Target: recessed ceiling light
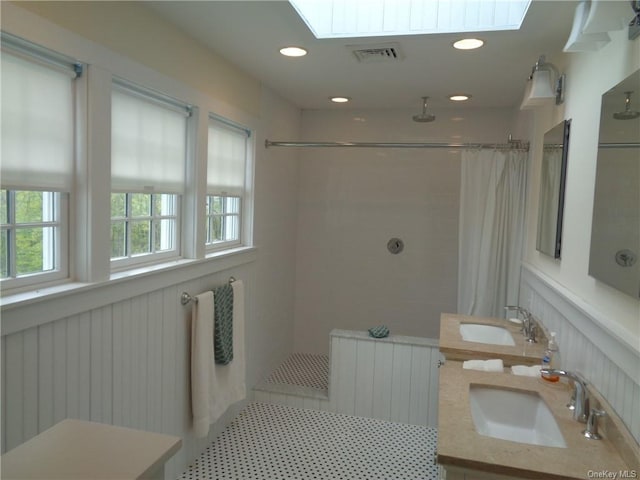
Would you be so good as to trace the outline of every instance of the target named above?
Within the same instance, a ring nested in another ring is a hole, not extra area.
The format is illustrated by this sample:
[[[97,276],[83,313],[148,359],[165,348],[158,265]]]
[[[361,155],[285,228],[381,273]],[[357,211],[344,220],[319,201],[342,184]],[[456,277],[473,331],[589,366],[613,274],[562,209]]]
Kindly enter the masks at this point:
[[[466,38],[457,41],[453,43],[453,47],[457,49],[464,50],[468,50],[480,48],[484,45],[484,41],[480,39],[472,38]]]
[[[330,97],[330,100],[335,103],[345,103],[350,101],[352,99],[349,97],[345,97],[337,96],[335,97]]]
[[[457,94],[453,95],[450,95],[449,98],[452,101],[465,101],[471,98],[471,95],[463,94]]]
[[[287,46],[289,47],[284,47],[279,50],[282,55],[292,57],[299,57],[303,56],[307,54],[307,50],[301,47],[293,46]]]

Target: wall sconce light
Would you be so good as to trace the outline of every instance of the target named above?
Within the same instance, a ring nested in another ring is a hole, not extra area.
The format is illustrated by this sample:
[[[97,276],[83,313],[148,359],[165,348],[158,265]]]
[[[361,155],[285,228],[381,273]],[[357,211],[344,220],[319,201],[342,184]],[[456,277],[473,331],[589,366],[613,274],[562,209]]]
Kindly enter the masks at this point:
[[[628,1],[624,2],[618,1],[614,2],[602,0],[585,0],[578,4],[575,11],[572,29],[567,42],[563,50],[565,52],[577,52],[596,51],[611,41],[608,32],[622,29],[629,24],[634,17],[635,9],[634,2]]]
[[[522,110],[535,108],[553,104],[559,105],[564,102],[564,96],[565,74],[560,75],[558,69],[551,63],[546,61],[544,55],[541,55],[533,68],[526,85],[524,98],[520,107]]]

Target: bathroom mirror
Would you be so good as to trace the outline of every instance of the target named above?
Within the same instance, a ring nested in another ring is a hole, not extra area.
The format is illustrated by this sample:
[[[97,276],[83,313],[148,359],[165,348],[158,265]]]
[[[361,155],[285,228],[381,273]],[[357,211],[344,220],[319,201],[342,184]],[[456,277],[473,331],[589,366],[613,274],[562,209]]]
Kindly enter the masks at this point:
[[[539,203],[538,224],[536,247],[538,251],[555,258],[560,258],[563,212],[570,128],[571,120],[565,120],[544,134],[543,155],[542,159]]]
[[[640,252],[640,69],[602,95],[600,126],[589,264],[589,275],[623,292],[636,297],[640,297],[640,263],[638,259]]]

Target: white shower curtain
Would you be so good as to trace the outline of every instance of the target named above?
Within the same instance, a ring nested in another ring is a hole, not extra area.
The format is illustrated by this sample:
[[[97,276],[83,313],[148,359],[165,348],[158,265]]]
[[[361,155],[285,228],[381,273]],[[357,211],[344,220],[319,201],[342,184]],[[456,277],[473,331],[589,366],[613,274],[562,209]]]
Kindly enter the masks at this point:
[[[458,313],[470,315],[504,317],[504,305],[518,304],[518,300],[524,228],[528,152],[513,150],[485,150],[463,150],[462,157],[459,234],[458,275]]]

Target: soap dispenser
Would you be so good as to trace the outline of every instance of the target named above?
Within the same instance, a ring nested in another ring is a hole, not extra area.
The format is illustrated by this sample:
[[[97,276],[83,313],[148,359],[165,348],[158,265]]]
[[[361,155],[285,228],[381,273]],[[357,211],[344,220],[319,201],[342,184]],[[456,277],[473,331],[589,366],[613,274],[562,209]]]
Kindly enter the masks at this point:
[[[541,368],[544,369],[555,369],[558,361],[558,347],[555,336],[556,336],[556,332],[550,332],[550,338],[546,349],[543,356]],[[541,373],[542,379],[554,383],[559,381],[559,376],[550,374]]]

